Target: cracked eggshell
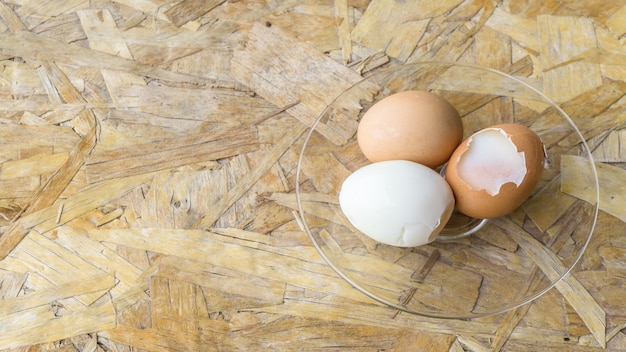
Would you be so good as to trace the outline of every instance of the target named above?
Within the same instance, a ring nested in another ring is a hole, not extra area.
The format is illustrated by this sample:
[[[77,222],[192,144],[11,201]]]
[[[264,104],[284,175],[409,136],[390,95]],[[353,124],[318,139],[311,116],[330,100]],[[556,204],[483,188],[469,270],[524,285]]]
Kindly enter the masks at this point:
[[[452,189],[455,196],[457,210],[471,217],[478,218],[496,218],[504,215],[516,209],[529,197],[539,180],[544,166],[545,156],[544,146],[537,134],[527,127],[517,124],[502,124],[492,126],[477,132],[462,142],[453,153],[446,167],[445,178]]]
[[[343,183],[339,196],[341,210],[353,226],[366,235],[379,242],[395,246],[408,247],[423,245],[433,241],[448,221],[454,208],[454,197],[450,188],[441,175],[424,165],[402,160],[393,160],[373,163],[359,169],[350,175]]]

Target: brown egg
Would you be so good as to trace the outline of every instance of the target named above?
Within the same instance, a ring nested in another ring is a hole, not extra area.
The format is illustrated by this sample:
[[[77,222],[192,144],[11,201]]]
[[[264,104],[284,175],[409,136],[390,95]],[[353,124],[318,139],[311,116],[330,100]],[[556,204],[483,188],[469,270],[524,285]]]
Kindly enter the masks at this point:
[[[455,196],[457,209],[466,215],[476,218],[494,218],[502,216],[516,209],[529,197],[540,178],[544,165],[545,154],[542,141],[532,130],[524,126],[516,124],[500,124],[478,131],[460,144],[451,157],[445,171],[445,177],[452,189]]]
[[[372,162],[391,160],[408,160],[434,168],[445,163],[462,139],[463,131],[461,119],[455,108],[448,102],[438,95],[423,91],[405,91],[388,96],[376,103],[365,113],[360,122],[357,133],[358,143],[364,155]]]

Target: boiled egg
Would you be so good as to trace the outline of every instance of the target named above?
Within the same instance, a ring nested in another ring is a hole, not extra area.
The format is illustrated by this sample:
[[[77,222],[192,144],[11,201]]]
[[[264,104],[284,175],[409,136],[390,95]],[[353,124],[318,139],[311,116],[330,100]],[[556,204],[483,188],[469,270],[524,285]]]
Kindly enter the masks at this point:
[[[388,160],[408,160],[435,168],[445,163],[462,140],[463,130],[461,119],[455,108],[441,96],[430,92],[414,90],[393,94],[382,99],[367,110],[360,121],[357,132],[357,140],[363,154],[372,162]]]
[[[408,247],[423,245],[433,241],[448,221],[454,209],[454,197],[452,191],[442,176],[427,166],[404,160],[390,160],[373,163],[360,168],[348,176],[343,183],[339,195],[339,203],[342,211],[353,226],[364,234],[379,242],[395,246]]]
[[[475,133],[460,144],[453,153],[445,169],[445,178],[453,191],[455,197],[457,210],[468,216],[476,218],[495,218],[506,214],[516,209],[528,198],[539,181],[544,165],[545,155],[543,143],[537,134],[527,127],[517,124],[501,124],[486,128]]]

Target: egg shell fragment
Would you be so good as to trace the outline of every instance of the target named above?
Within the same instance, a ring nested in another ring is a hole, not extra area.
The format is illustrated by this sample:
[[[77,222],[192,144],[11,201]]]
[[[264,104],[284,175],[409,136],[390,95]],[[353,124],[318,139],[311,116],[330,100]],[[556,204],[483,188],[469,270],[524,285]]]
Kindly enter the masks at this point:
[[[463,128],[461,119],[455,108],[440,95],[424,91],[412,90],[393,94],[382,99],[367,110],[360,121],[357,132],[358,143],[363,153],[370,161],[375,162],[387,160],[408,160],[434,168],[444,164],[461,141],[463,136]]]
[[[340,207],[352,225],[366,235],[377,241],[393,246],[410,247],[422,245],[432,242],[448,221],[454,208],[454,199],[452,191],[441,175],[424,165],[402,160],[393,160],[373,163],[359,169],[353,173],[343,182],[339,197]]]
[[[452,189],[455,196],[457,210],[466,215],[476,218],[496,218],[507,214],[519,207],[530,195],[540,179],[544,165],[545,155],[543,143],[536,133],[527,127],[517,124],[502,124],[492,126],[477,132],[461,143],[452,155],[446,167],[445,178]]]

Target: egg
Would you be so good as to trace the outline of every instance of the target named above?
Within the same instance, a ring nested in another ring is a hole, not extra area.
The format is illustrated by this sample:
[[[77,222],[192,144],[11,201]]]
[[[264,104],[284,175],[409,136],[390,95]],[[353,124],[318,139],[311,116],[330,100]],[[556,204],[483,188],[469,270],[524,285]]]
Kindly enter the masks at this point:
[[[476,218],[494,218],[502,216],[516,209],[528,198],[539,181],[544,166],[545,154],[543,143],[537,134],[527,127],[517,124],[500,124],[476,132],[460,144],[453,153],[445,170],[445,178],[452,189],[455,197],[457,210],[466,215]]]
[[[340,208],[352,225],[364,234],[379,242],[394,246],[409,247],[423,245],[433,241],[449,219],[454,209],[454,197],[452,191],[442,176],[430,168],[420,164],[404,160],[391,160],[373,163],[360,168],[348,176],[343,183],[339,195]]]
[[[357,131],[357,140],[362,152],[370,161],[375,162],[387,160],[408,160],[434,168],[444,164],[461,141],[463,134],[463,129],[461,119],[457,111],[452,105],[439,95],[424,91],[411,90],[393,94],[384,98],[369,108],[365,113],[359,123]]]

